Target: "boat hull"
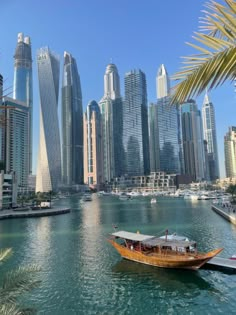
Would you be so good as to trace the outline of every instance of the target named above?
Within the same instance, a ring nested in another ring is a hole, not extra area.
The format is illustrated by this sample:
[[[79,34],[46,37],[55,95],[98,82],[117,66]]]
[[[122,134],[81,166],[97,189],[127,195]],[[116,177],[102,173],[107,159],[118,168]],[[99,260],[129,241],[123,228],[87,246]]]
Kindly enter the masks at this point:
[[[202,266],[208,261],[222,251],[224,249],[217,249],[212,251],[205,254],[192,254],[194,255],[186,254],[188,255],[180,254],[173,255],[163,254],[158,254],[152,253],[146,254],[142,252],[136,250],[132,250],[119,244],[112,240],[107,240],[112,244],[122,257],[126,259],[144,264],[165,268],[173,268],[188,269],[197,270]]]

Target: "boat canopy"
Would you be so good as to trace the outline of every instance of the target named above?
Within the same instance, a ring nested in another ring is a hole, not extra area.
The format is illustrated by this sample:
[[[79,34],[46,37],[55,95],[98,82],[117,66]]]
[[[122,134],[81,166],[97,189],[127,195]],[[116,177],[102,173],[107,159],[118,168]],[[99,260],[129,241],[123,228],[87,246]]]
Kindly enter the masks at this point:
[[[151,235],[146,235],[138,233],[135,233],[123,231],[120,231],[112,233],[113,236],[129,240],[134,241],[138,241],[143,242],[153,238],[155,237]]]
[[[164,238],[153,237],[153,238],[142,241],[143,244],[147,246],[153,247],[158,246],[164,247],[165,246],[178,247],[182,247],[186,248],[187,247],[191,247],[196,245],[196,242],[192,241],[178,240],[175,239],[171,240],[167,239],[166,241]]]

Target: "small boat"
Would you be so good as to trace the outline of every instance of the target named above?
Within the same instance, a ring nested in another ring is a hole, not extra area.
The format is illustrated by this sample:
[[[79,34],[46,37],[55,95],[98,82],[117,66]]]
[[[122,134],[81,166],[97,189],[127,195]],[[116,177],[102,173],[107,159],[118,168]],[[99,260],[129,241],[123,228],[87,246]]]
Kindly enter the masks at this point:
[[[235,254],[231,256],[230,259],[232,260],[236,260],[236,255]]]
[[[196,242],[192,241],[179,239],[177,237],[169,238],[167,234],[165,237],[159,237],[124,231],[118,231],[111,234],[108,240],[112,246],[116,249],[123,258],[144,264],[165,268],[176,268],[197,270],[208,261],[221,252],[223,248],[216,249],[206,253],[202,253],[198,252]]]
[[[87,193],[82,196],[82,200],[83,202],[92,201],[92,195],[89,193]]]
[[[127,200],[131,199],[131,196],[126,194],[127,193],[122,193],[119,195],[119,199],[122,200]]]
[[[157,201],[156,198],[152,198],[150,202],[152,203],[150,204],[154,204],[158,202]]]

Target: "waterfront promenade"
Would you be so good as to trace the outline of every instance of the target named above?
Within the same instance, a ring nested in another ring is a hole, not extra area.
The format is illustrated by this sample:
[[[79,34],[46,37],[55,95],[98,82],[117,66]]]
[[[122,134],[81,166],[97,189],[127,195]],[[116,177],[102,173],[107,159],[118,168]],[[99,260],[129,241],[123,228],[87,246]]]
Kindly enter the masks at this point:
[[[0,211],[0,220],[14,218],[23,218],[36,217],[49,216],[63,214],[68,213],[70,212],[70,208],[64,208],[60,207],[62,208],[41,209],[37,210],[28,209],[30,210],[23,209],[23,210],[18,209],[16,210],[6,210]]]
[[[212,204],[212,210],[213,210],[217,213],[223,217],[227,220],[235,225],[236,225],[236,210],[232,207],[234,206],[228,205],[224,205],[224,206],[221,204]]]

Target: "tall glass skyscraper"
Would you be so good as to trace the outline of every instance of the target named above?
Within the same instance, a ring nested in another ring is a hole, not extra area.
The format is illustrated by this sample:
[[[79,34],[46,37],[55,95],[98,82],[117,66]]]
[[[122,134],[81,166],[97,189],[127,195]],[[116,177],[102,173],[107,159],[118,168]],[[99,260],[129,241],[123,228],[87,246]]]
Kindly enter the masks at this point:
[[[68,185],[79,184],[83,184],[83,117],[82,96],[80,78],[78,73],[76,61],[69,52],[64,52],[64,66],[63,71],[62,94],[62,179],[64,184]]]
[[[60,66],[59,57],[51,52],[48,47],[38,49],[37,56],[40,102],[40,134],[38,155],[38,159],[36,183],[36,192],[40,191],[41,192],[55,191],[58,189],[58,185],[61,180],[61,161],[60,138],[59,132],[58,111],[59,74]]]
[[[29,155],[29,148],[28,144],[29,134],[29,107],[23,102],[6,97],[3,101],[5,120],[7,122],[2,130],[1,134],[2,152],[1,152],[5,165],[5,172],[15,172],[17,179],[17,183],[22,192],[26,189],[28,185]]]
[[[3,90],[3,77],[0,73],[0,104],[2,102]]]
[[[111,179],[122,175],[123,169],[123,162],[124,158],[123,149],[122,139],[123,125],[123,104],[122,99],[120,95],[120,81],[118,71],[116,65],[112,64],[108,64],[105,71],[104,80],[104,95],[99,104],[101,113],[102,121],[102,134],[103,142],[102,146],[103,154],[103,176],[105,182],[110,182]]]
[[[100,109],[96,101],[94,100],[88,103],[87,109],[84,115],[84,183],[89,185],[91,187],[95,188],[100,189],[100,186],[103,182],[103,160],[102,151],[101,116]]]
[[[218,153],[217,144],[216,129],[215,116],[214,107],[212,103],[209,99],[208,93],[206,91],[205,97],[203,102],[202,113],[203,128],[204,138],[207,142],[207,155],[208,159],[209,169],[210,180],[215,180],[219,178],[219,172]]]
[[[32,128],[33,106],[33,94],[32,71],[32,58],[30,37],[24,37],[24,33],[19,33],[18,36],[17,46],[16,47],[14,57],[15,62],[14,63],[14,73],[13,94],[13,98],[20,101],[24,102],[29,109],[29,118],[28,125],[29,132],[28,147],[29,147],[28,151],[29,155],[28,159],[29,163],[28,165],[29,167],[28,172],[31,173],[32,171]]]
[[[168,74],[164,65],[163,63],[159,68],[157,73],[156,82],[157,99],[165,97],[169,95],[170,89],[170,82]]]
[[[225,159],[225,163],[226,177],[236,177],[236,128],[235,126],[231,126],[226,134],[224,138],[224,145]]]
[[[191,175],[194,180],[198,181],[205,180],[209,180],[209,175],[207,172],[205,157],[205,150],[204,146],[203,133],[201,113],[198,109],[195,100],[190,100],[181,105],[181,119],[182,125],[183,147],[185,167],[185,174]]]
[[[146,81],[146,75],[140,70],[133,70],[125,74],[125,98],[123,114],[124,118],[123,138],[123,142],[125,153],[125,174],[133,176],[138,175],[144,175],[149,174],[150,170],[149,149],[148,122],[147,94]]]
[[[180,136],[179,115],[177,106],[173,105],[170,105],[170,97],[164,97],[157,100],[157,103],[152,103],[149,108],[149,121],[150,143],[150,163],[151,171],[154,172],[163,171],[170,174],[171,173],[181,174],[182,172],[181,158],[183,154],[181,151]]]

